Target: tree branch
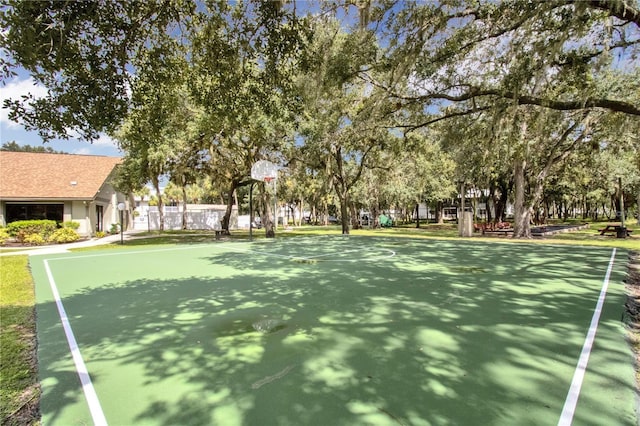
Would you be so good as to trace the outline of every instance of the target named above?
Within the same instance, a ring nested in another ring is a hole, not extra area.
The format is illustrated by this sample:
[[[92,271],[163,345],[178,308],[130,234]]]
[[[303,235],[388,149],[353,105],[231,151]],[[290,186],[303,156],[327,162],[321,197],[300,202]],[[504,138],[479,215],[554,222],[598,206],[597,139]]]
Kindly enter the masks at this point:
[[[426,95],[411,97],[392,94],[392,97],[406,101],[413,102],[422,102],[439,99],[454,102],[460,102],[469,100],[475,98],[490,96],[514,100],[520,105],[534,105],[556,110],[568,111],[573,110],[578,110],[590,108],[602,108],[617,112],[640,116],[640,107],[624,101],[600,98],[587,98],[580,100],[572,100],[568,101],[548,99],[534,96],[505,93],[495,89],[484,89],[470,88],[467,92],[457,95],[453,95],[445,93],[431,93]]]
[[[392,128],[405,129],[405,134],[410,132],[430,125],[440,121],[455,117],[470,115],[479,112],[491,109],[490,105],[485,107],[482,107],[470,109],[471,110],[458,111],[454,113],[449,113],[439,116],[418,124],[412,125],[399,125],[387,128],[391,129]]]
[[[640,11],[629,2],[625,0],[589,0],[588,3],[592,8],[601,10],[607,12],[611,15],[623,21],[626,21],[634,24],[640,28]],[[570,2],[574,3],[578,1],[584,1],[582,0],[570,0]]]

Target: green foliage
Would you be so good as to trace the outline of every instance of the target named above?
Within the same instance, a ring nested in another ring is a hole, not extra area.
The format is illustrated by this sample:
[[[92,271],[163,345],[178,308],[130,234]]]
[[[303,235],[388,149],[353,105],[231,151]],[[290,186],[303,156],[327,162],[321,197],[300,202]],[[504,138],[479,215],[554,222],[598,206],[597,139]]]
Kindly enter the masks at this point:
[[[2,60],[2,73],[8,76],[18,64],[31,73],[35,80],[49,89],[47,97],[35,99],[31,96],[7,101],[10,117],[15,119],[19,114],[26,128],[38,130],[44,141],[57,137],[69,138],[72,129],[78,132],[83,139],[96,140],[102,131],[112,131],[127,113],[131,76],[137,74],[131,67],[133,57],[147,46],[156,45],[156,41],[173,30],[173,25],[182,17],[187,18],[194,13],[195,3],[186,1],[164,2],[157,1],[133,2],[66,2],[8,1],[0,17],[0,25],[4,30],[1,38],[3,51],[8,53],[7,59]]]
[[[71,221],[67,221],[69,222],[64,222],[62,225],[63,228],[67,228],[78,231],[80,224],[79,222]]]
[[[47,240],[40,234],[28,234],[23,238],[23,242],[28,245],[32,245],[36,246],[43,245],[45,244]]]
[[[592,206],[608,205],[615,194],[615,176],[621,176],[628,202],[640,191],[638,128],[640,76],[637,2],[555,2],[507,1],[444,0],[437,2],[358,2],[360,26],[342,18],[355,2],[323,2],[320,13],[304,15],[293,1],[265,1],[31,2],[8,0],[0,24],[8,30],[0,33],[0,72],[5,79],[20,66],[50,92],[48,98],[5,101],[12,119],[21,119],[29,129],[39,129],[44,139],[76,132],[91,140],[105,130],[115,137],[126,156],[113,182],[121,192],[132,192],[166,177],[178,188],[172,197],[194,199],[232,202],[234,190],[242,197],[251,165],[258,159],[270,159],[287,166],[288,179],[279,190],[290,205],[325,213],[337,202],[344,217],[346,206],[386,206],[403,209],[419,200],[441,201],[457,195],[453,182],[462,178],[478,189],[489,190],[494,201],[504,204],[516,193],[534,207],[538,199],[554,203],[583,197]],[[522,185],[514,186],[514,160],[527,158]],[[0,149],[41,151],[41,147],[21,147],[10,141]],[[440,132],[416,135],[421,128]],[[599,159],[598,148],[611,153]]]
[[[57,151],[50,147],[25,145],[19,145],[14,141],[4,143],[0,148],[0,151],[25,152],[48,153],[65,154],[65,151]]]
[[[6,228],[0,227],[0,245],[4,245],[6,242],[10,237],[8,230]]]
[[[41,236],[44,242],[57,228],[56,222],[52,220],[28,220],[24,221],[18,221],[12,222],[7,225],[7,230],[9,234],[20,242],[26,242],[26,237],[30,235],[37,234]]]
[[[63,223],[63,227],[58,229],[55,221],[49,220],[30,220],[28,221],[18,221],[9,223],[6,229],[0,229],[4,233],[8,236],[15,237],[18,242],[31,245],[42,245],[47,242],[64,243],[75,241],[80,238],[76,231],[79,227],[80,223],[71,221]],[[0,233],[0,244],[3,244],[2,237],[2,233]]]
[[[75,230],[69,227],[64,227],[59,229],[58,229],[49,237],[48,241],[56,243],[68,243],[76,241],[79,239],[79,235]]]
[[[116,234],[120,232],[120,225],[117,223],[112,223],[110,229],[109,233],[112,234]]]

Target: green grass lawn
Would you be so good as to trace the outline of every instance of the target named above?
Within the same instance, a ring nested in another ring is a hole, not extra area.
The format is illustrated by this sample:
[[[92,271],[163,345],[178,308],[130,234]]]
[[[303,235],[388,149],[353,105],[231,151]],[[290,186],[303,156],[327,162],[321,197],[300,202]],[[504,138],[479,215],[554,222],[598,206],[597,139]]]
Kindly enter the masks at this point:
[[[0,258],[0,308],[1,312],[0,325],[0,424],[5,425],[39,424],[38,403],[40,392],[37,380],[37,364],[35,350],[34,285],[27,264],[27,256],[9,256]]]
[[[625,239],[618,239],[614,237],[598,235],[597,230],[607,222],[591,223],[591,227],[583,230],[562,233],[542,238],[536,237],[526,241],[537,244],[567,244],[583,246],[615,247],[626,249],[640,249],[640,226],[633,222],[626,225],[633,233],[634,237]],[[411,223],[382,229],[371,229],[367,228],[351,230],[351,234],[356,235],[381,236],[385,235],[394,236],[420,237],[441,239],[458,238],[457,224],[453,223],[437,224],[422,224],[417,228]],[[137,237],[124,243],[129,246],[138,246],[209,242],[215,238],[213,232],[201,231],[166,231],[162,233],[156,231],[142,234]],[[277,238],[286,238],[304,235],[337,235],[342,233],[340,225],[324,226],[307,225],[299,227],[291,227],[284,229],[280,226],[276,232]],[[498,241],[505,242],[514,241],[522,244],[523,240],[506,237],[489,237],[476,233],[471,239],[475,241],[482,241],[493,242]],[[245,230],[234,230],[225,239],[243,240],[249,238],[249,232]],[[259,240],[265,238],[264,229],[253,229],[253,238]],[[120,245],[113,243],[114,248]]]

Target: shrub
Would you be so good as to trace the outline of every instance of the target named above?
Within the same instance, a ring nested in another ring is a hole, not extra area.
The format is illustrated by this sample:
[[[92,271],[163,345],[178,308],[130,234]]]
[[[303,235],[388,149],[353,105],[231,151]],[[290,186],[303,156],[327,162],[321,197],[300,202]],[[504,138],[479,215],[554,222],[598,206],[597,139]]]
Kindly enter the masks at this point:
[[[41,245],[45,244],[46,241],[42,235],[38,234],[29,234],[23,237],[23,241],[25,244],[34,245]]]
[[[10,236],[15,237],[19,242],[23,243],[27,242],[26,240],[27,236],[34,234],[38,234],[42,236],[43,241],[47,239],[57,228],[56,222],[52,220],[27,220],[23,221],[18,221],[12,222],[7,225],[7,230]]]
[[[119,233],[120,229],[119,225],[118,223],[115,223],[111,224],[111,227],[109,232],[112,234],[116,234]]]
[[[78,233],[73,229],[65,227],[58,229],[49,237],[49,242],[60,243],[67,243],[77,241],[79,237]]]
[[[106,233],[103,231],[97,231],[95,234],[96,237],[98,238],[102,238],[106,236]]]
[[[79,222],[71,221],[67,221],[69,222],[64,222],[62,225],[63,228],[69,228],[77,231],[77,229],[79,229],[80,224]]]
[[[6,228],[0,228],[0,245],[4,245],[6,242],[10,237],[10,236]]]

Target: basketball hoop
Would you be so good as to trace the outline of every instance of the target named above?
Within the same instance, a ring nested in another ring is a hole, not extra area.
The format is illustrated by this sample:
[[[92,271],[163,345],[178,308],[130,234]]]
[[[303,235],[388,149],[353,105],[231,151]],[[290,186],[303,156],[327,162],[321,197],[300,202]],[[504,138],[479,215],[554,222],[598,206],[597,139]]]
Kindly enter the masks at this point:
[[[252,179],[262,181],[269,183],[276,178],[278,170],[276,165],[269,161],[265,160],[260,160],[253,164],[251,171],[251,175]]]
[[[276,192],[278,168],[275,164],[267,160],[259,160],[252,165],[251,172],[251,178],[257,181],[263,181],[268,185],[273,181],[274,205],[273,217],[274,229],[277,229],[277,190]],[[253,212],[252,203],[252,196],[253,182],[250,188],[250,212]],[[250,241],[252,238],[252,231],[251,220],[250,223]]]

